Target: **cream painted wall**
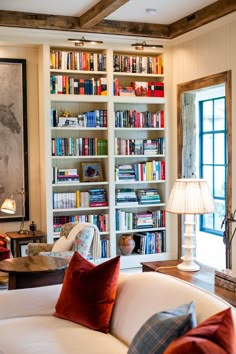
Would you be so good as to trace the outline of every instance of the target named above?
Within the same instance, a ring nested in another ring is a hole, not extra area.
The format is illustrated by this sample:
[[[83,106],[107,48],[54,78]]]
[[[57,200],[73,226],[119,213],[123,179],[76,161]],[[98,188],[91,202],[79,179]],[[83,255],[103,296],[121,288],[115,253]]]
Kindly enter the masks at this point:
[[[233,139],[232,150],[233,155],[232,162],[232,179],[233,183],[232,198],[232,209],[236,209],[236,141],[236,101],[235,97],[236,81],[236,43],[235,39],[236,35],[236,14],[234,13],[216,22],[211,24],[193,33],[190,33],[172,42],[173,66],[173,94],[172,99],[173,115],[172,117],[174,125],[177,119],[177,95],[176,90],[177,84],[185,82],[228,70],[232,70],[232,135]],[[236,270],[236,237],[233,243],[233,269]],[[172,149],[173,155],[177,160],[177,142],[175,133],[175,138],[172,142]],[[178,174],[176,169],[175,177]]]
[[[0,58],[11,58],[26,59],[27,75],[27,112],[28,134],[28,152],[29,160],[28,158],[29,176],[29,205],[30,209],[29,211],[30,221],[34,220],[40,229],[41,225],[40,204],[39,190],[40,184],[39,154],[39,126],[38,103],[38,51],[37,47],[31,46],[16,46],[0,45]],[[13,231],[19,230],[20,222],[8,222],[6,223],[0,222],[0,232]],[[0,194],[0,203],[2,203],[1,196]],[[28,227],[29,222],[26,222],[26,226]]]

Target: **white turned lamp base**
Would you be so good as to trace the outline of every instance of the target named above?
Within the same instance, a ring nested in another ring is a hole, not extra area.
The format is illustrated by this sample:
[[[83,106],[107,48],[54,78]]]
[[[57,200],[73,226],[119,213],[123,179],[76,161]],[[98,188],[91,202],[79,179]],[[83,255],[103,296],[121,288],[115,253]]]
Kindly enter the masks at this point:
[[[177,264],[177,269],[184,271],[197,271],[201,270],[199,265],[195,263],[195,251],[196,247],[195,232],[195,215],[190,214],[186,214],[184,223],[185,225],[185,231],[184,235],[185,241],[183,246],[184,254],[181,258],[184,261],[178,265]]]
[[[188,272],[194,271],[198,271],[200,270],[200,266],[197,264],[192,260],[184,260],[183,262],[177,265],[177,269],[178,269],[182,271],[190,271]],[[183,257],[182,258],[183,260]]]

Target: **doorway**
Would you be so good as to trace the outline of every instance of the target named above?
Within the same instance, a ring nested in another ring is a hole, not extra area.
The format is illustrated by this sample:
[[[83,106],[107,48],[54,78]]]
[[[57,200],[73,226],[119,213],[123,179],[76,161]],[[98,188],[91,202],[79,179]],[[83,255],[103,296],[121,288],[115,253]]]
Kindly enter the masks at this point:
[[[231,198],[232,182],[231,162],[232,156],[231,127],[231,71],[221,73],[195,80],[178,85],[178,114],[177,118],[178,122],[178,178],[190,178],[194,176],[207,179],[214,197],[216,206],[216,210],[215,214],[201,216],[198,218],[197,235],[197,260],[215,267],[224,268],[227,262],[221,227],[221,221],[224,217],[222,213],[227,215],[231,214],[232,204]],[[182,221],[180,216],[178,222],[178,256],[180,257],[182,253]],[[220,130],[217,126],[222,119],[217,118],[214,123],[214,117],[219,116],[219,113],[224,105],[224,118],[225,126],[223,125]],[[219,171],[224,171],[224,181],[223,190],[219,191],[216,187],[217,183],[219,184]],[[218,151],[225,151],[224,158],[220,159],[223,155],[216,154],[215,147],[219,147],[219,143],[224,141],[224,145]],[[211,255],[210,250],[214,250]]]

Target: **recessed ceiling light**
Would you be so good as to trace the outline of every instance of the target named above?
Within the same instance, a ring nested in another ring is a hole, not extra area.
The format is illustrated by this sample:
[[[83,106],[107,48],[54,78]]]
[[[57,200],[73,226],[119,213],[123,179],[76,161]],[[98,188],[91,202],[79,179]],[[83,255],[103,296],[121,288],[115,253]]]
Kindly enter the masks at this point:
[[[155,15],[157,12],[157,10],[153,8],[146,8],[145,10],[148,15]]]

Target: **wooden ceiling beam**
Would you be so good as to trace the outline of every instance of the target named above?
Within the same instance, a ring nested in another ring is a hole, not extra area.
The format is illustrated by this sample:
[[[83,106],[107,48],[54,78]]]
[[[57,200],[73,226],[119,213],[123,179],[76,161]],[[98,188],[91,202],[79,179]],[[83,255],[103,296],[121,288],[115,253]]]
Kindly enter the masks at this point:
[[[138,36],[150,38],[171,39],[197,28],[207,23],[215,20],[232,12],[236,11],[236,0],[219,0],[214,3],[170,25],[164,25],[148,23],[121,21],[103,20],[91,27],[87,27],[87,21],[85,27],[81,27],[80,18],[78,17],[54,15],[12,11],[0,10],[0,26],[25,28],[34,29],[52,30],[76,32],[80,32],[117,35],[132,36]],[[112,2],[116,3],[116,7],[126,0],[103,0],[107,4]]]
[[[41,14],[22,12],[0,10],[0,26],[11,27],[29,28],[34,29],[55,30],[77,32],[81,32],[105,34],[111,34],[131,36],[141,36],[158,38],[168,38],[168,26],[164,25],[151,24],[147,23],[126,22],[122,21],[111,21],[105,20],[91,28],[86,28],[86,30],[80,26],[79,19],[78,17],[65,16]]]
[[[169,39],[169,25],[162,25],[150,23],[133,22],[121,21],[103,20],[95,26],[94,25],[93,30],[102,33],[117,35],[136,36],[148,37],[152,38]]]
[[[169,38],[171,39],[177,37],[194,29],[201,27],[201,26],[218,19],[232,12],[236,11],[236,0],[219,0],[177,21],[169,25]]]
[[[85,13],[79,17],[80,25],[80,27],[86,29],[86,28],[90,28],[94,26],[119,8],[128,2],[130,0],[101,0],[101,1],[91,8]]]

